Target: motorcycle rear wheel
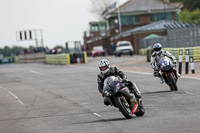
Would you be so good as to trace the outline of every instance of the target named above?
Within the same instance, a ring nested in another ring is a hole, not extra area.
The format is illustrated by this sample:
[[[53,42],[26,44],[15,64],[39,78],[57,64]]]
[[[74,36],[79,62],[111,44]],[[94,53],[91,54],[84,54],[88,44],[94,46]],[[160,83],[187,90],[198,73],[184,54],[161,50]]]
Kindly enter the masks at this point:
[[[127,108],[123,100],[121,100],[121,97],[118,97],[116,101],[115,100],[116,105],[119,109],[122,114],[128,119],[131,119],[132,117],[132,113],[130,109],[131,108]]]

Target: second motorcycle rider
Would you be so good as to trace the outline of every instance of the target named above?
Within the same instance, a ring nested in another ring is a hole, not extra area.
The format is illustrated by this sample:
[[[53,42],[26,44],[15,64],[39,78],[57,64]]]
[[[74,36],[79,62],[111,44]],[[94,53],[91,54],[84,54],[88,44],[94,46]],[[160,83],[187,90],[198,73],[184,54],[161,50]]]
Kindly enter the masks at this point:
[[[103,91],[104,81],[107,77],[112,76],[120,76],[118,77],[122,78],[122,82],[127,83],[129,84],[129,88],[132,94],[133,92],[134,94],[139,101],[141,102],[141,93],[139,92],[131,81],[127,80],[127,76],[121,71],[117,68],[115,67],[111,67],[109,61],[106,59],[101,59],[98,65],[100,70],[100,72],[97,77],[98,85],[99,92],[101,93],[104,99],[104,104],[106,105],[110,105],[110,104],[106,97],[104,96]]]

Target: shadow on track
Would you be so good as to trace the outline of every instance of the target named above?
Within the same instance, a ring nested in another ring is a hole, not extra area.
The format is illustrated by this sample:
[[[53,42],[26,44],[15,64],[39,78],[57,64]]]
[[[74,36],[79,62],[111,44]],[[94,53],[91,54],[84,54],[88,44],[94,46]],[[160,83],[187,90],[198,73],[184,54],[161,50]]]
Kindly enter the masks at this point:
[[[72,124],[85,124],[94,123],[107,122],[111,122],[120,121],[131,120],[131,119],[127,119],[122,116],[121,118],[115,118],[107,119],[103,119],[91,121],[80,122],[74,123]],[[139,117],[133,116],[132,119],[134,119],[138,118]]]
[[[168,90],[166,91],[159,91],[149,92],[145,92],[141,94],[155,94],[164,93],[173,92],[175,91]]]

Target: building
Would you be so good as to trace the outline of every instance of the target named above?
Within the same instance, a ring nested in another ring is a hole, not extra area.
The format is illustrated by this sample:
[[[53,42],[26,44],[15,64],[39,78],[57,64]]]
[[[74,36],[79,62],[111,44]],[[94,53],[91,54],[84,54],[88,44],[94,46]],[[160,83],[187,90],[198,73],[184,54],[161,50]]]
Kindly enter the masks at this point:
[[[144,28],[143,26],[149,27],[149,29],[151,25],[148,24],[153,24],[155,28],[157,23],[154,22],[161,22],[164,26],[165,22],[173,21],[177,21],[178,19],[178,13],[182,7],[183,6],[181,2],[175,3],[167,3],[162,1],[164,0],[130,0],[125,3],[114,10],[111,11],[106,14],[104,14],[104,17],[107,21],[108,25],[108,29],[107,34],[104,35],[106,36],[95,36],[97,37],[91,39],[91,37],[83,40],[85,40],[85,44],[88,48],[89,52],[91,50],[93,46],[101,45],[109,51],[111,40],[115,45],[117,41],[124,40],[130,40],[135,50],[135,54],[139,54],[140,43],[140,39],[145,37],[145,35],[155,34],[157,33],[162,36],[166,35],[166,28],[162,29],[157,29],[157,28],[149,30],[143,30],[141,31],[137,29]],[[134,37],[133,35],[132,33],[134,33]]]
[[[178,13],[180,9],[181,7],[182,9],[182,3],[167,3],[162,1],[164,0],[130,0],[128,1],[115,10],[109,13],[104,16],[107,20],[109,24],[109,28],[111,33],[111,37],[113,35],[119,34],[115,32],[112,32],[117,30],[115,29],[121,29],[121,32],[127,31],[127,30],[145,25],[158,21],[163,20],[173,20],[178,21]],[[120,21],[118,21],[119,15],[121,20],[121,24],[119,24]]]

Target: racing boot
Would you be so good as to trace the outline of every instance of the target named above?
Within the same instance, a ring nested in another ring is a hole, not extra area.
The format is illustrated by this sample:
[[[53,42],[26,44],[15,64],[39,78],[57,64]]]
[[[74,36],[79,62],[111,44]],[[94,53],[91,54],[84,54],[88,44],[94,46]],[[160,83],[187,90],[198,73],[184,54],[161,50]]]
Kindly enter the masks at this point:
[[[162,76],[158,78],[160,78],[160,84],[163,84],[164,82],[164,80]]]
[[[176,73],[178,78],[181,76],[177,71]]]
[[[159,73],[158,76],[160,79],[160,84],[163,84],[164,82],[163,76]]]
[[[109,100],[104,96],[103,99],[104,97],[104,105],[109,106],[110,104]]]

